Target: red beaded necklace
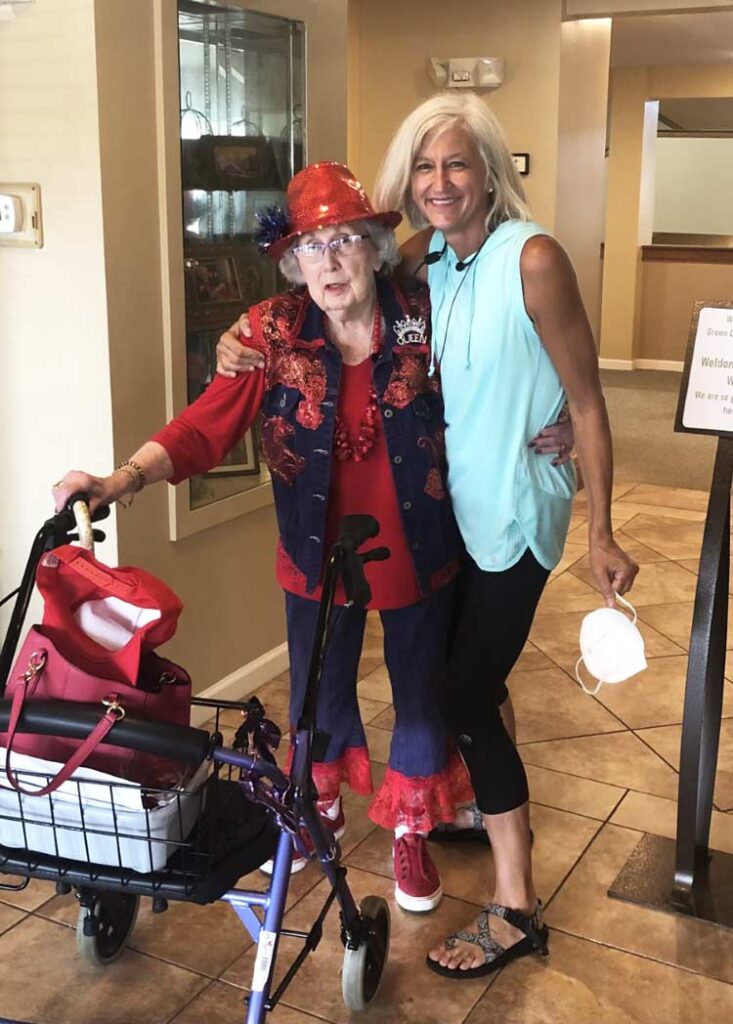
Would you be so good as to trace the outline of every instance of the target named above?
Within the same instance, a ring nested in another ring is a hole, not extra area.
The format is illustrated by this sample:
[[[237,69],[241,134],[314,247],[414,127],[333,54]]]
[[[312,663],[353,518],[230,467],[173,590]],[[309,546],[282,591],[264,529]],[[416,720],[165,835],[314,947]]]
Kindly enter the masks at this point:
[[[340,461],[361,461],[368,457],[375,443],[378,408],[376,393],[373,384],[370,385],[366,408],[360,422],[358,434],[353,443],[349,438],[347,429],[341,418],[337,414],[335,422],[333,445],[334,456]],[[378,352],[381,339],[381,311],[376,300],[372,333],[370,356]]]

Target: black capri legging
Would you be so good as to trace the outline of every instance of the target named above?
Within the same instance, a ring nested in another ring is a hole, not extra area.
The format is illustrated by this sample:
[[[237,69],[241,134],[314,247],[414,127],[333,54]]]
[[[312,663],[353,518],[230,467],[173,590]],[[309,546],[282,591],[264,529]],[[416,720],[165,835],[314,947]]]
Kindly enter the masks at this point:
[[[451,730],[457,738],[459,747],[470,774],[478,806],[486,814],[505,813],[526,803],[529,795],[525,770],[515,746],[503,724],[499,708],[508,697],[506,681],[526,642],[537,605],[549,574],[528,548],[515,566],[501,572],[483,571],[465,552],[459,577],[457,602],[452,631],[446,691],[445,716]]]

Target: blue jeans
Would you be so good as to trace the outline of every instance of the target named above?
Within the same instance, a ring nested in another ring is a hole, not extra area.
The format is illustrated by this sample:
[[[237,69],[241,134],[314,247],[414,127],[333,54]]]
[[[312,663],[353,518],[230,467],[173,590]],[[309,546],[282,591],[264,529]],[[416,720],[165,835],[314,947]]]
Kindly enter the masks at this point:
[[[448,733],[441,711],[446,664],[448,634],[453,606],[454,586],[451,582],[426,599],[402,608],[380,612],[384,633],[384,656],[392,688],[395,722],[389,757],[389,767],[409,777],[433,775],[445,765]],[[358,705],[356,687],[366,616],[365,610],[351,607],[334,609],[332,619],[338,619],[332,642],[326,654],[318,694],[316,727],[330,735],[324,762],[336,760],[349,747],[366,746],[366,739]],[[318,610],[316,601],[285,593],[290,665],[290,720],[296,725],[303,702]]]

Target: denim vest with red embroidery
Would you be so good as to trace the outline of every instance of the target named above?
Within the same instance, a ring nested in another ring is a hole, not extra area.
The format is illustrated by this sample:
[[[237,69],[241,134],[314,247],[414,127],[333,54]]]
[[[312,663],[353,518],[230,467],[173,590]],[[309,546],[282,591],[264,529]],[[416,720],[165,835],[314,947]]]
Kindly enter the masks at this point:
[[[265,354],[265,393],[262,405],[262,450],[271,473],[281,544],[305,578],[309,593],[319,584],[324,560],[324,543],[334,431],[342,362],[338,349],[324,337],[323,313],[304,289],[296,289],[263,302],[250,310],[254,346]],[[461,546],[446,487],[443,403],[437,379],[428,375],[430,352],[430,315],[427,289],[406,296],[393,283],[377,277],[378,298],[386,329],[379,352],[373,358],[372,374],[405,535],[422,593],[427,594],[452,574]]]

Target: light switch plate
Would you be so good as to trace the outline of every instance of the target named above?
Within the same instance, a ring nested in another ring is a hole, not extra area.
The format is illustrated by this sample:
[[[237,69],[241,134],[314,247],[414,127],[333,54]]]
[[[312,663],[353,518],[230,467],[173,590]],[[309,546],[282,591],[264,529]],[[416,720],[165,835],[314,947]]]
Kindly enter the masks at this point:
[[[36,183],[0,182],[0,194],[18,197],[22,205],[21,231],[10,233],[0,232],[0,246],[41,248],[43,244],[43,234],[41,210],[41,192],[40,185]]]

